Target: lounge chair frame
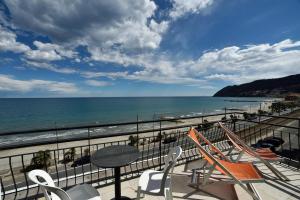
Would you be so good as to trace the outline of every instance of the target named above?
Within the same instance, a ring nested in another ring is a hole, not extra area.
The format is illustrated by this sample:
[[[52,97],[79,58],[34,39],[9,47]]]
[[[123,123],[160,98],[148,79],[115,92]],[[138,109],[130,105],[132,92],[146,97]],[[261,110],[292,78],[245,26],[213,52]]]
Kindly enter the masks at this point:
[[[209,171],[204,178],[204,182],[200,185],[206,184],[209,178],[211,177],[212,173],[215,169],[219,171],[217,167],[219,167],[222,171],[226,173],[226,175],[232,179],[233,183],[235,183],[241,186],[241,188],[245,190],[254,200],[261,200],[261,198],[259,194],[253,185],[253,183],[259,183],[264,182],[264,179],[246,180],[240,180],[233,175],[230,171],[217,160],[214,156],[207,152],[205,148],[201,146],[200,142],[199,141],[194,139],[190,134],[192,130],[196,133],[198,132],[193,128],[191,128],[188,134],[188,138],[192,140],[199,151],[199,153],[203,155],[207,161],[211,166],[209,169]],[[229,162],[231,161],[226,161]]]
[[[240,160],[245,153],[249,155],[250,156],[257,158],[260,162],[264,164],[280,179],[284,181],[288,181],[290,180],[273,166],[270,164],[270,160],[267,160],[261,157],[258,153],[254,151],[246,144],[235,134],[221,122],[218,122],[219,126],[224,130],[225,134],[229,140],[230,140],[234,147],[228,152],[231,153],[235,148],[238,149],[239,153],[238,157],[234,160],[235,162]],[[277,159],[279,160],[275,160],[275,161],[279,161],[282,159]]]

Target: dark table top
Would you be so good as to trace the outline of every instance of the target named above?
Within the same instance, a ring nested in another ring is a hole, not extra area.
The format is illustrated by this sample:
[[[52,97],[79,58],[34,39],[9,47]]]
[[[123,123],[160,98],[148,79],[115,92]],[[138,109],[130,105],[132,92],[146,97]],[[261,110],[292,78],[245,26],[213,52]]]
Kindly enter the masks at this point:
[[[91,157],[91,162],[95,165],[99,167],[106,168],[110,168],[121,167],[129,164],[137,160],[139,156],[139,152],[137,148],[131,146],[125,145],[114,145],[97,150]]]

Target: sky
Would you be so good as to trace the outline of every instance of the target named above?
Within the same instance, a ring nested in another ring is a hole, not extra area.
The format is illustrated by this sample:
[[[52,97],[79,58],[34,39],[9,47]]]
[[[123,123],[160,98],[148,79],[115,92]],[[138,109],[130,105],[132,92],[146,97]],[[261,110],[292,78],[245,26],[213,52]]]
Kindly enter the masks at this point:
[[[154,0],[51,0],[0,0],[0,97],[84,97],[133,96],[209,96],[226,86],[248,82],[259,79],[274,78],[300,73],[300,0]]]

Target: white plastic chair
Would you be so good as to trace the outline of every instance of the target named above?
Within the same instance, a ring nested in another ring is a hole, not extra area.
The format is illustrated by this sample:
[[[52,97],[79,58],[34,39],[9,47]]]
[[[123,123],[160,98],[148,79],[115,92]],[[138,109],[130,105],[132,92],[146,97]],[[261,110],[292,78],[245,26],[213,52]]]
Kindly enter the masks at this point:
[[[165,164],[164,169],[163,171],[149,170],[143,172],[139,180],[139,184],[137,192],[137,200],[140,200],[141,196],[141,194],[147,194],[155,196],[164,196],[166,200],[171,200],[173,199],[172,194],[171,181],[171,177],[168,173],[172,173],[175,165],[182,152],[182,148],[178,146],[172,149],[171,149],[168,155],[165,160]]]
[[[100,195],[97,190],[90,185],[85,184],[79,185],[77,185],[66,191],[65,191],[60,188],[56,187],[53,180],[48,173],[42,170],[33,170],[28,173],[28,175],[29,179],[40,186],[42,189],[45,196],[46,200],[101,200]],[[42,182],[38,179],[43,179],[43,182]]]

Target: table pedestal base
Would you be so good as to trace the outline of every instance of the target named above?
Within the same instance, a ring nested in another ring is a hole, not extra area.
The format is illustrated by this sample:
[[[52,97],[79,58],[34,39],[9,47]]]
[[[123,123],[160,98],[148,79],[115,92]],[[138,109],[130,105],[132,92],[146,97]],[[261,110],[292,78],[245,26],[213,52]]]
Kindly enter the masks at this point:
[[[120,173],[120,167],[116,167],[114,168],[115,176],[115,198],[111,199],[114,200],[130,200],[132,199],[124,196],[121,196],[121,188]]]
[[[131,200],[131,198],[123,196],[122,195],[120,199],[113,198],[113,199],[110,200]]]

